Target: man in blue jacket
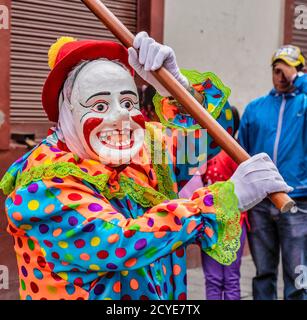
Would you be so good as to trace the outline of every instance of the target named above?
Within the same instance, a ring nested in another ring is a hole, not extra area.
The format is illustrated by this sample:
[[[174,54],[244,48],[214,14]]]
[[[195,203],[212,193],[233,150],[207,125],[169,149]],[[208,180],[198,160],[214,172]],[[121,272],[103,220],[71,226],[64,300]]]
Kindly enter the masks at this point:
[[[253,280],[253,295],[255,300],[271,300],[277,298],[277,279],[280,251],[282,258],[284,286],[284,299],[292,299],[307,300],[307,279],[303,279],[299,272],[303,267],[307,268],[307,76],[301,72],[305,65],[305,60],[299,48],[294,46],[284,46],[274,53],[272,60],[272,70],[274,89],[267,95],[251,102],[246,108],[242,118],[239,133],[239,139],[241,144],[251,156],[264,151],[270,156],[288,185],[292,186],[294,190],[290,195],[297,204],[298,211],[282,214],[271,204],[269,200],[265,200],[249,212],[249,219],[251,227],[249,234],[249,243],[251,252],[257,271],[256,275]]]

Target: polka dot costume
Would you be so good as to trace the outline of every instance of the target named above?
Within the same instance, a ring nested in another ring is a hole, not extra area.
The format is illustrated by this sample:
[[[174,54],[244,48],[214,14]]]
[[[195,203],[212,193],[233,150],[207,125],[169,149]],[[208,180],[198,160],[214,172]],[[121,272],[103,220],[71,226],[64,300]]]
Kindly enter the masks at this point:
[[[57,143],[51,144],[45,139],[40,145],[13,164],[9,170],[9,182],[13,187],[6,200],[6,209],[8,221],[8,232],[14,237],[20,281],[20,298],[27,300],[63,299],[86,300],[121,299],[126,300],[186,299],[187,284],[186,269],[186,246],[191,243],[197,243],[204,249],[214,250],[217,245],[220,226],[217,213],[224,212],[224,219],[227,213],[221,204],[222,199],[235,199],[234,193],[219,195],[219,187],[214,189],[202,188],[196,191],[190,199],[164,200],[150,207],[144,205],[130,194],[123,194],[119,197],[110,197],[111,193],[120,191],[121,187],[119,180],[123,176],[140,186],[154,190],[159,190],[159,179],[154,167],[148,160],[148,151],[144,146],[143,155],[144,163],[134,163],[128,166],[119,173],[114,169],[107,167],[96,161],[79,159],[69,152],[62,150]],[[180,181],[176,172],[176,164],[169,165],[173,192],[180,190]],[[107,177],[108,196],[98,188],[99,177]],[[70,167],[62,167],[58,174],[52,174],[51,165],[69,163]],[[87,179],[72,174],[73,170],[83,172]],[[30,169],[43,166],[44,174],[38,169],[32,173]]]

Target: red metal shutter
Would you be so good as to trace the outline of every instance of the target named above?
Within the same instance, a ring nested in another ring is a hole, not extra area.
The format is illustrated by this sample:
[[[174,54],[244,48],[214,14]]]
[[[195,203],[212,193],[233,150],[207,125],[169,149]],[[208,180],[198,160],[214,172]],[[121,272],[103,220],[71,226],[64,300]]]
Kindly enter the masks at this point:
[[[12,7],[11,54],[11,103],[10,107],[12,124],[22,124],[24,128],[29,127],[34,123],[39,124],[47,124],[48,120],[41,105],[41,92],[44,81],[49,71],[47,54],[50,45],[55,42],[58,37],[65,36],[71,36],[81,39],[115,39],[112,35],[85,6],[80,0],[55,0],[51,1],[39,0],[12,0]],[[136,33],[137,23],[137,0],[111,0],[107,1],[103,1],[106,6],[110,8],[133,33]]]
[[[307,30],[305,29],[297,29],[295,26],[296,15],[293,19],[292,30],[292,39],[291,44],[295,45],[301,48],[305,56],[306,58],[307,56]],[[294,10],[297,6],[301,5],[304,5],[307,9],[307,0],[295,0],[294,3]],[[295,10],[292,11],[295,12]]]

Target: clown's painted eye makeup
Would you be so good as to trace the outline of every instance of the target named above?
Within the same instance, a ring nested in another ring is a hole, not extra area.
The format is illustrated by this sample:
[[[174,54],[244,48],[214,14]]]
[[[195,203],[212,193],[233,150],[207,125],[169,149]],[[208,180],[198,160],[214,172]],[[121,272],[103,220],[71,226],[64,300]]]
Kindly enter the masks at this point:
[[[124,98],[126,99],[122,99],[120,102],[121,107],[129,111],[133,109],[135,107],[135,103],[130,99],[128,98]]]
[[[131,110],[135,107],[138,108],[138,103],[139,105],[138,98],[138,94],[130,90],[124,90],[119,93],[123,96],[121,100],[120,101],[121,107],[126,109],[130,111]]]
[[[101,113],[105,113],[109,108],[109,104],[105,101],[97,101],[92,107],[91,105],[91,110],[95,112]]]

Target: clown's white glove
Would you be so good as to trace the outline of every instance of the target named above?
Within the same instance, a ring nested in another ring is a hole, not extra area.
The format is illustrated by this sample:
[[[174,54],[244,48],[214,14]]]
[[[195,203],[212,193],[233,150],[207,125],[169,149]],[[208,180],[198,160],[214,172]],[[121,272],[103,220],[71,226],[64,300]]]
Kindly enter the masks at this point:
[[[186,77],[181,74],[178,66],[176,61],[176,57],[173,49],[165,45],[157,43],[154,39],[149,37],[147,33],[143,31],[137,34],[133,43],[133,47],[128,48],[129,58],[129,63],[134,69],[143,79],[154,87],[158,91],[160,95],[165,96],[170,96],[170,94],[153,76],[150,71],[154,71],[158,69],[162,66],[166,68],[185,88],[189,88],[189,83]],[[136,51],[139,50],[139,53]]]
[[[234,183],[235,189],[235,194],[237,195],[239,203],[239,208],[242,212],[250,209],[260,202],[270,194],[277,192],[285,192],[287,193],[293,191],[293,188],[288,186],[278,171],[276,167],[270,158],[265,152],[254,156],[240,165],[230,179]]]

